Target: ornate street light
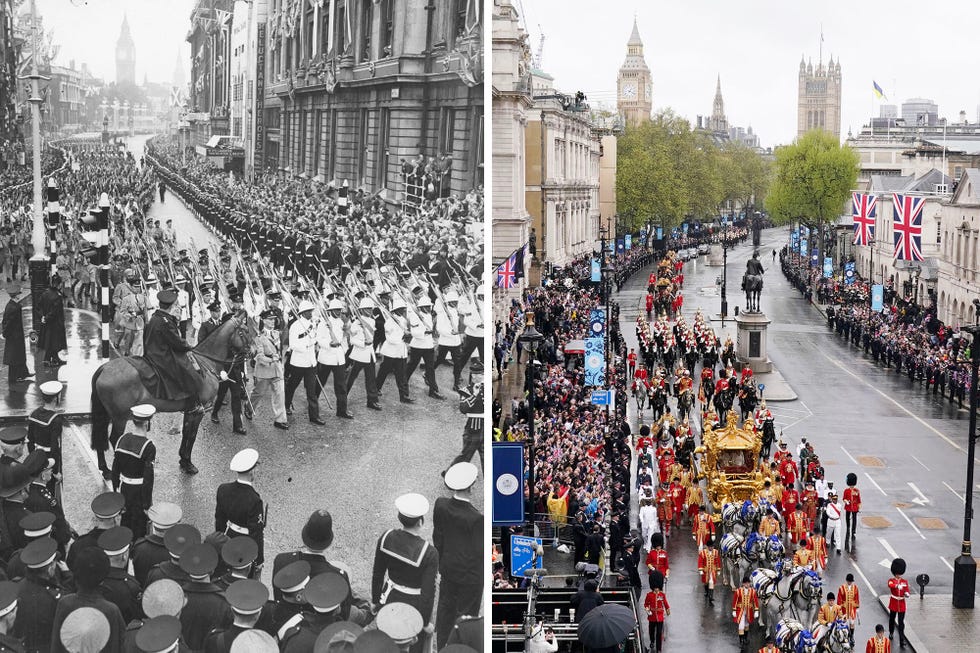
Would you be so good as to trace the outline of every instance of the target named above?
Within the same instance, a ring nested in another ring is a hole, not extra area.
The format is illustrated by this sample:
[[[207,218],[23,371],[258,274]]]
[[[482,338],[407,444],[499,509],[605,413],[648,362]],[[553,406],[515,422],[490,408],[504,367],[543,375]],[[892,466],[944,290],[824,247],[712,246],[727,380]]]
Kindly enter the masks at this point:
[[[962,329],[971,334],[971,371],[970,404],[965,498],[964,515],[964,531],[960,555],[954,560],[952,599],[953,607],[974,609],[977,568],[977,564],[972,555],[971,536],[973,509],[974,465],[977,436],[976,429],[977,425],[978,381],[980,369],[980,299],[973,299],[975,324]]]
[[[530,309],[527,314],[527,322],[525,328],[518,339],[528,356],[528,360],[525,370],[525,379],[528,396],[528,434],[527,439],[528,461],[529,519],[526,519],[530,525],[532,536],[534,531],[535,485],[535,414],[535,389],[534,385],[535,375],[535,358],[538,348],[544,337],[534,326],[534,313]]]

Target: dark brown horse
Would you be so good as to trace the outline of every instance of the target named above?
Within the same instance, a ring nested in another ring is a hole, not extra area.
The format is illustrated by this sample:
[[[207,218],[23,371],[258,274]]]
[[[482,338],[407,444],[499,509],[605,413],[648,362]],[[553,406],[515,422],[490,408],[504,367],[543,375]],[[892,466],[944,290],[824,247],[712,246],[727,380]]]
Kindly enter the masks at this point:
[[[168,401],[151,395],[141,381],[139,373],[126,359],[118,358],[107,362],[97,369],[92,379],[92,422],[91,445],[97,454],[99,467],[105,476],[110,472],[104,455],[110,444],[114,446],[123,433],[132,407],[141,404],[151,404],[160,412],[183,412],[182,437],[179,453],[181,468],[190,473],[197,472],[191,461],[191,453],[203,415],[203,410],[190,410],[186,400]],[[248,350],[256,333],[255,324],[242,310],[222,324],[188,354],[198,368],[198,386],[195,393],[205,407],[212,405],[216,396],[222,373],[230,365],[234,350]]]

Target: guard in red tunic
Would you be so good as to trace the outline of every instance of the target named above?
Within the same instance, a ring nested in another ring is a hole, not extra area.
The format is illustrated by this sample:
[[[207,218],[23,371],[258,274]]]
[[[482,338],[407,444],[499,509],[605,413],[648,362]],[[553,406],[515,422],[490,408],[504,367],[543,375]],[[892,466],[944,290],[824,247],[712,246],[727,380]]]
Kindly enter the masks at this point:
[[[631,348],[627,357],[628,365],[628,372],[630,377],[633,376],[636,369],[637,363],[637,355],[635,349]]]
[[[700,504],[698,507],[698,511],[692,522],[692,533],[700,551],[710,539],[712,540],[715,533],[715,524],[710,514],[706,513],[704,505]]]
[[[657,513],[660,524],[666,537],[670,537],[670,528],[673,517],[673,502],[666,483],[661,483],[656,493],[656,499]]]
[[[698,568],[701,581],[704,586],[705,598],[709,605],[713,605],[713,596],[714,588],[721,565],[721,560],[719,551],[714,546],[714,537],[709,537],[706,541],[704,548],[699,552],[698,561]]]
[[[686,495],[686,491],[678,476],[674,476],[669,486],[668,491],[670,499],[673,504],[673,514],[675,526],[679,527],[681,522],[684,511],[684,506]]]
[[[860,510],[861,504],[861,499],[860,490],[856,487],[857,481],[857,475],[852,472],[847,474],[846,479],[846,483],[848,487],[844,490],[843,498],[846,524],[845,543],[845,549],[848,543],[853,544],[853,540],[856,534],[857,516]]]
[[[742,577],[741,586],[733,593],[732,608],[732,617],[738,628],[739,644],[740,651],[745,652],[748,646],[748,632],[749,628],[759,614],[759,602],[756,590],[751,586],[749,574]]]
[[[893,638],[895,628],[897,623],[899,634],[900,648],[904,649],[907,642],[904,634],[905,627],[906,600],[910,595],[910,585],[903,577],[907,567],[905,560],[901,558],[896,558],[892,561],[890,569],[893,576],[888,582],[890,595],[889,606],[889,639]]]
[[[712,367],[704,366],[701,373],[701,383],[699,391],[699,400],[703,403],[708,403],[710,402],[714,392],[714,371]]]
[[[135,540],[144,537],[147,531],[147,511],[153,503],[154,465],[156,453],[155,445],[149,438],[151,419],[156,411],[153,405],[141,404],[131,408],[132,429],[121,436],[116,445],[111,474],[113,489],[121,493],[125,500],[125,509],[121,518],[121,525],[132,530]]]
[[[662,649],[665,617],[670,614],[670,607],[661,585],[659,581],[652,586],[651,591],[645,596],[644,607],[648,615],[648,624],[652,653],[661,653]]]
[[[663,534],[658,532],[651,535],[651,549],[647,555],[646,560],[651,587],[653,584],[653,580],[656,575],[654,572],[658,573],[666,580],[669,576],[669,559],[668,554],[664,548],[664,538]]]

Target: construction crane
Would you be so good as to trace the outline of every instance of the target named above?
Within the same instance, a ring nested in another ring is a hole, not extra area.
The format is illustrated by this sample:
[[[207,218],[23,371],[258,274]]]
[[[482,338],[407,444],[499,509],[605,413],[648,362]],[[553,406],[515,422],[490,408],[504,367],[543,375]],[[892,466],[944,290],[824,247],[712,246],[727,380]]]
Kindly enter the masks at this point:
[[[542,63],[543,65],[543,50],[545,39],[545,35],[540,24],[538,26],[540,36],[537,51],[534,57],[534,67],[539,70],[543,70]]]

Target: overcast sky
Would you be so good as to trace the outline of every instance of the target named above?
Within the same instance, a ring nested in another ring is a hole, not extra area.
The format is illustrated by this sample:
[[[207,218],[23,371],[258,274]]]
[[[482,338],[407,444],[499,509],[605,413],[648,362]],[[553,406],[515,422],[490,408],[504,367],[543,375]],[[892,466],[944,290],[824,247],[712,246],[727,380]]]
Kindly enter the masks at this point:
[[[719,73],[729,124],[754,128],[764,147],[790,142],[796,137],[798,72],[801,55],[817,64],[823,23],[823,61],[840,59],[843,84],[841,134],[844,139],[850,126],[856,133],[872,112],[872,82],[877,80],[891,103],[898,104],[912,97],[926,97],[938,102],[940,114],[955,122],[963,109],[971,122],[976,121],[980,99],[980,80],[975,73],[980,58],[975,43],[980,17],[980,2],[929,3],[918,0],[861,0],[857,2],[799,2],[784,0],[689,0],[685,2],[616,0],[513,0],[523,11],[533,53],[537,54],[540,32],[544,32],[543,70],[553,75],[559,91],[585,91],[594,106],[599,100],[614,106],[618,68],[622,65],[636,12],[646,61],[652,73],[654,111],[668,106],[694,123],[697,115],[710,115]]]
[[[189,46],[184,40],[190,26],[189,16],[194,4],[194,0],[35,0],[46,31],[53,31],[53,42],[61,47],[54,63],[67,66],[72,58],[78,67],[85,61],[95,76],[111,81],[115,81],[115,49],[125,10],[136,49],[136,83],[142,83],[145,73],[150,81],[170,84],[179,51],[185,71],[185,80],[190,78]],[[22,6],[29,7],[26,1]]]

